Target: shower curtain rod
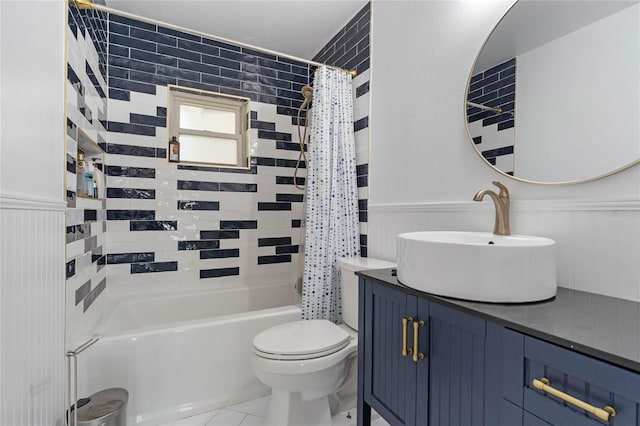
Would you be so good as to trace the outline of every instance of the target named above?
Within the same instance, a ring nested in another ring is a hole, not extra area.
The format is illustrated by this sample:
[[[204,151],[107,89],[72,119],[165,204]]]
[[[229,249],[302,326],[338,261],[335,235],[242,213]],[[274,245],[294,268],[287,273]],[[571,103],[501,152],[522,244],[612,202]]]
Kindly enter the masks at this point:
[[[326,66],[327,68],[342,71],[348,73],[353,78],[357,76],[357,71],[354,69],[347,69],[297,57],[292,55],[282,53],[218,36],[191,29],[144,17],[102,5],[93,3],[89,0],[68,0],[68,3],[73,5],[80,9],[93,9],[104,12],[109,13],[128,18],[166,27],[175,30],[209,38],[222,42],[230,44],[234,44],[268,54],[281,57],[315,66]]]

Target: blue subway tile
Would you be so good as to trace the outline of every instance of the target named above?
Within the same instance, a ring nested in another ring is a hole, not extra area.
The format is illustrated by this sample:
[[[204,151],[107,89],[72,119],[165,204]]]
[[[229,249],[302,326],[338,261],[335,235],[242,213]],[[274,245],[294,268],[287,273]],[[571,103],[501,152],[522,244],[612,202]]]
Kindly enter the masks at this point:
[[[110,22],[116,22],[121,24],[130,26],[138,28],[146,29],[152,31],[156,31],[156,26],[152,24],[128,18],[114,14],[109,14],[108,16]]]
[[[200,81],[200,73],[188,70],[171,67],[163,65],[157,65],[157,73],[160,75],[182,79],[187,80],[196,81]]]
[[[511,146],[507,146],[489,150],[482,151],[482,156],[485,158],[493,158],[506,155],[513,154],[514,150],[514,146],[512,144]]]
[[[107,210],[107,220],[155,220],[155,210]]]
[[[291,262],[291,255],[274,255],[270,256],[258,256],[258,265],[270,264],[279,263],[284,263]]]
[[[367,222],[368,220],[368,211],[359,211],[359,222]]]
[[[270,87],[266,85],[244,81],[241,84],[241,89],[245,91],[259,93],[263,95],[272,96],[272,97],[276,96],[277,89],[274,87]]]
[[[155,178],[155,169],[153,168],[132,167],[112,166],[106,166],[106,174],[109,176],[125,176],[130,177],[151,178]]]
[[[261,157],[254,157],[256,160],[256,164],[260,166],[275,166],[276,162],[275,158]]]
[[[239,80],[253,82],[258,82],[258,75],[253,74],[236,70],[227,69],[223,67],[220,71],[220,75],[223,77]]]
[[[130,69],[153,73],[155,73],[156,68],[155,64],[141,61],[134,59],[125,58],[110,56],[109,59],[109,64],[115,66],[127,69]],[[150,55],[153,56],[158,56],[158,55],[133,49],[131,54],[135,53],[134,57],[135,56],[141,56],[137,59],[141,59]]]
[[[275,96],[271,95],[258,94],[260,95],[257,95],[257,101],[259,102],[268,104],[275,105],[279,104],[279,100],[280,99]]]
[[[162,117],[150,116],[147,115],[130,113],[130,124],[141,124],[145,125],[162,127],[166,127],[166,117]]]
[[[253,55],[225,49],[220,49],[219,56],[228,59],[241,62],[248,64],[257,64],[257,57]]]
[[[108,69],[109,71],[109,75],[115,77],[119,78],[128,79],[129,77],[129,70],[125,68],[122,68],[113,66],[109,66]]]
[[[129,36],[129,31],[130,27],[126,25],[124,25],[114,22],[110,22],[108,27],[110,33],[113,33],[122,35]]]
[[[262,58],[258,58],[258,65],[262,66],[263,67],[271,68],[282,71],[291,72],[293,67],[289,64],[284,63],[268,59]]]
[[[96,210],[86,209],[88,210],[84,210],[84,221],[87,222],[92,221],[96,221],[97,219],[97,212]]]
[[[242,63],[241,66],[242,71],[265,76],[270,77],[277,77],[279,71],[275,69],[268,68],[252,64]]]
[[[219,56],[220,52],[220,48],[198,42],[191,41],[183,39],[178,39],[178,48],[188,50],[202,54],[205,54],[215,56]]]
[[[262,130],[258,130],[258,139],[268,139],[272,140],[290,142],[292,139],[292,135],[289,133]]]
[[[294,142],[296,143],[278,140],[276,142],[276,149],[282,150],[295,151],[299,151],[300,149],[300,145],[298,142]],[[305,149],[303,150],[307,151],[307,147],[306,143],[304,147]]]
[[[258,121],[257,118],[252,117],[251,122],[251,128],[255,128],[257,129],[271,131],[275,131],[275,123],[271,122]]]
[[[176,84],[177,79],[174,77],[169,77],[161,75],[142,72],[140,71],[130,70],[130,80],[162,86],[172,84]],[[160,65],[157,67],[165,67]]]
[[[145,93],[152,94],[156,95],[156,86],[154,85],[137,82],[115,78],[113,77],[109,77],[109,87],[120,89]]]
[[[300,161],[291,159],[282,159],[278,158],[275,165],[278,167],[286,167],[293,168],[297,167],[302,169],[306,168],[306,165],[304,161]]]
[[[112,44],[138,49],[151,52],[156,52],[156,44],[151,42],[146,41],[130,37],[117,34],[109,34],[109,43]]]
[[[146,189],[124,188],[107,188],[107,198],[139,199],[155,199],[155,189]]]
[[[199,42],[203,39],[197,35],[185,32],[179,31],[166,27],[158,26],[158,32],[163,34],[167,34],[179,38]]]
[[[220,75],[220,67],[201,63],[184,59],[179,59],[177,64],[178,68],[185,69],[193,71],[201,72],[213,75]]]
[[[151,262],[155,260],[155,252],[142,252],[138,253],[128,253],[106,254],[106,263],[109,264],[138,263],[136,262]]]
[[[190,210],[217,211],[220,207],[220,203],[216,201],[197,201],[177,200],[177,206],[178,210]]]
[[[160,117],[166,117],[167,115],[167,109],[166,107],[162,107],[158,106],[157,108],[156,106],[157,116]]]
[[[257,207],[258,205],[258,211],[289,211],[293,208],[290,202],[258,202]]]
[[[368,174],[368,164],[361,164],[363,165],[358,165],[356,168],[356,172],[357,176],[365,175]]]
[[[109,121],[108,124],[108,131],[140,135],[152,136],[156,136],[156,131],[155,127],[148,126],[136,124],[113,122]]]
[[[363,129],[368,128],[368,117],[364,117],[354,122],[354,132],[356,132]]]
[[[371,82],[367,81],[366,82],[356,88],[356,98],[357,98],[369,92],[370,88],[370,83]]]
[[[241,47],[239,45],[231,44],[214,39],[210,38],[203,37],[202,40],[203,43],[206,44],[213,46],[216,46],[224,49],[236,51],[241,51]]]
[[[217,240],[185,240],[181,241],[178,241],[178,251],[191,250],[201,250],[218,249],[221,243]]]
[[[239,249],[219,249],[217,250],[203,250],[199,252],[200,259],[207,259],[228,258],[236,258],[240,256]]]
[[[368,244],[368,236],[365,234],[360,234],[360,245],[363,246],[367,246]]]
[[[262,84],[279,88],[284,89],[292,89],[292,85],[290,79],[289,81],[281,79],[277,79],[265,76],[258,76],[258,82]],[[307,82],[302,82],[305,83]]]
[[[291,223],[291,227],[294,228],[301,228],[301,226],[302,220],[298,219],[293,219]]]
[[[75,305],[77,305],[90,293],[91,285],[91,280],[87,280],[84,284],[75,291]]]
[[[359,199],[358,202],[358,209],[361,210],[368,210],[368,199]]]
[[[257,192],[257,184],[243,183],[220,183],[220,191],[231,192]]]
[[[292,185],[294,184],[293,177],[287,176],[276,176],[276,184],[287,185]],[[303,186],[305,183],[306,179],[302,177],[297,177],[296,182],[298,186]]]
[[[184,50],[177,48],[171,47],[163,45],[157,45],[157,53],[195,61],[200,62],[202,54],[188,50]]]
[[[515,123],[513,119],[512,119],[505,121],[498,124],[498,131],[504,130],[506,129],[513,128],[515,125]]]
[[[205,239],[239,239],[239,230],[212,230],[210,231],[200,231],[200,238],[204,240]]]
[[[130,270],[131,274],[146,273],[164,272],[177,271],[178,263],[176,260],[171,262],[159,262],[139,263],[135,263],[131,264]]]
[[[177,189],[180,190],[210,191],[220,191],[220,184],[216,182],[187,181],[183,180],[177,180]]]
[[[278,89],[277,94],[280,98],[281,97],[297,100],[303,100],[303,97],[301,93],[295,91],[282,89]]]
[[[162,44],[175,47],[177,45],[177,41],[176,37],[163,34],[159,33],[136,28],[131,28],[130,35],[131,38],[135,38],[143,40]]]
[[[357,179],[357,187],[364,187],[368,186],[368,175],[363,175],[365,176],[358,176]]]
[[[239,275],[240,271],[239,272],[239,267],[234,267],[230,268],[224,268],[208,269],[200,270],[200,279],[209,278],[215,278],[229,276],[235,276]]]
[[[299,245],[288,245],[286,246],[277,246],[276,249],[276,254],[290,254],[299,253]]]
[[[201,81],[208,84],[217,85],[223,87],[236,89],[240,89],[241,85],[240,81],[222,77],[218,76],[214,76],[206,74],[202,74]]]
[[[257,220],[220,220],[220,226],[221,230],[238,229],[257,229]]]
[[[177,231],[177,221],[164,221],[142,220],[131,220],[130,223],[130,231],[157,231],[155,230],[164,231]]]
[[[136,156],[149,157],[156,157],[156,150],[155,148],[136,146],[132,145],[116,144],[110,143],[105,146],[105,152],[108,154],[115,154]]]
[[[263,58],[271,60],[277,60],[276,56],[265,52],[244,47],[242,47],[241,51],[246,54],[261,58]]]
[[[206,90],[212,92],[216,92],[216,93],[220,92],[220,86],[219,86],[192,81],[186,80],[178,79],[178,86],[193,88],[201,90]],[[205,75],[207,74],[202,74]]]
[[[147,52],[135,49],[131,49],[130,55],[132,60],[130,63],[130,67],[142,71],[155,72],[156,68],[156,65],[177,66],[177,58],[174,56],[169,54],[155,53]],[[133,60],[139,60],[134,62]]]
[[[231,69],[240,70],[241,66],[240,62],[223,58],[217,56],[213,56],[204,54],[202,56],[202,62],[205,63]]]
[[[281,202],[303,202],[304,200],[304,194],[301,193],[297,194],[291,194],[277,193],[276,196],[276,201]]]

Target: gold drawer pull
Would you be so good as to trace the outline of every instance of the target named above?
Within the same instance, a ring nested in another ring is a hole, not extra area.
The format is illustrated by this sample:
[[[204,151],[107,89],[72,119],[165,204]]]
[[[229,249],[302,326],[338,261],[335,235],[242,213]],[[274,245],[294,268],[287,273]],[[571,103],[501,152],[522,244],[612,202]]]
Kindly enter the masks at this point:
[[[534,379],[532,383],[534,388],[550,394],[559,398],[573,405],[594,415],[600,419],[605,421],[609,421],[610,417],[614,417],[616,414],[616,410],[610,406],[606,406],[602,408],[595,407],[587,403],[550,386],[550,381],[545,377],[538,379]]]
[[[425,321],[417,321],[413,323],[414,333],[414,344],[413,361],[417,362],[422,359],[424,358],[424,354],[419,352],[419,344],[418,346],[419,341],[418,332],[419,328],[425,325]]]
[[[413,317],[403,317],[402,320],[402,352],[402,356],[407,356],[407,355],[412,353],[412,349],[411,348],[407,348],[407,325],[408,323],[413,321]]]

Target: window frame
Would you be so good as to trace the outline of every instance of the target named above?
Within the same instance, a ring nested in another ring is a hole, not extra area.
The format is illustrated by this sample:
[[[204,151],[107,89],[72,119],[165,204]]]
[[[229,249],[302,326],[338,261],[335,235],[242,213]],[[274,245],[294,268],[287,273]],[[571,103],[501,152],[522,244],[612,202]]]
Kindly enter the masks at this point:
[[[225,94],[173,85],[168,85],[168,98],[167,119],[168,141],[174,136],[180,141],[179,134],[209,137],[236,141],[237,150],[235,164],[218,162],[198,161],[185,161],[181,159],[177,162],[171,161],[176,164],[190,164],[233,169],[251,169],[250,138],[250,98]],[[180,128],[180,105],[194,106],[235,113],[236,117],[235,130],[235,134]],[[169,149],[166,158],[169,163]]]

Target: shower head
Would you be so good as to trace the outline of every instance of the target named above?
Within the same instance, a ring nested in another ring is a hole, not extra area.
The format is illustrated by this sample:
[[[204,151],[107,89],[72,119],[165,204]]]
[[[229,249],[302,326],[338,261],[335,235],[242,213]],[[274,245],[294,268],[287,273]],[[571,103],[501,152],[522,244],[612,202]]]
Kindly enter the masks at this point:
[[[312,99],[313,95],[313,88],[307,85],[306,84],[303,88],[302,86],[301,92],[305,99],[305,100],[309,101]]]

